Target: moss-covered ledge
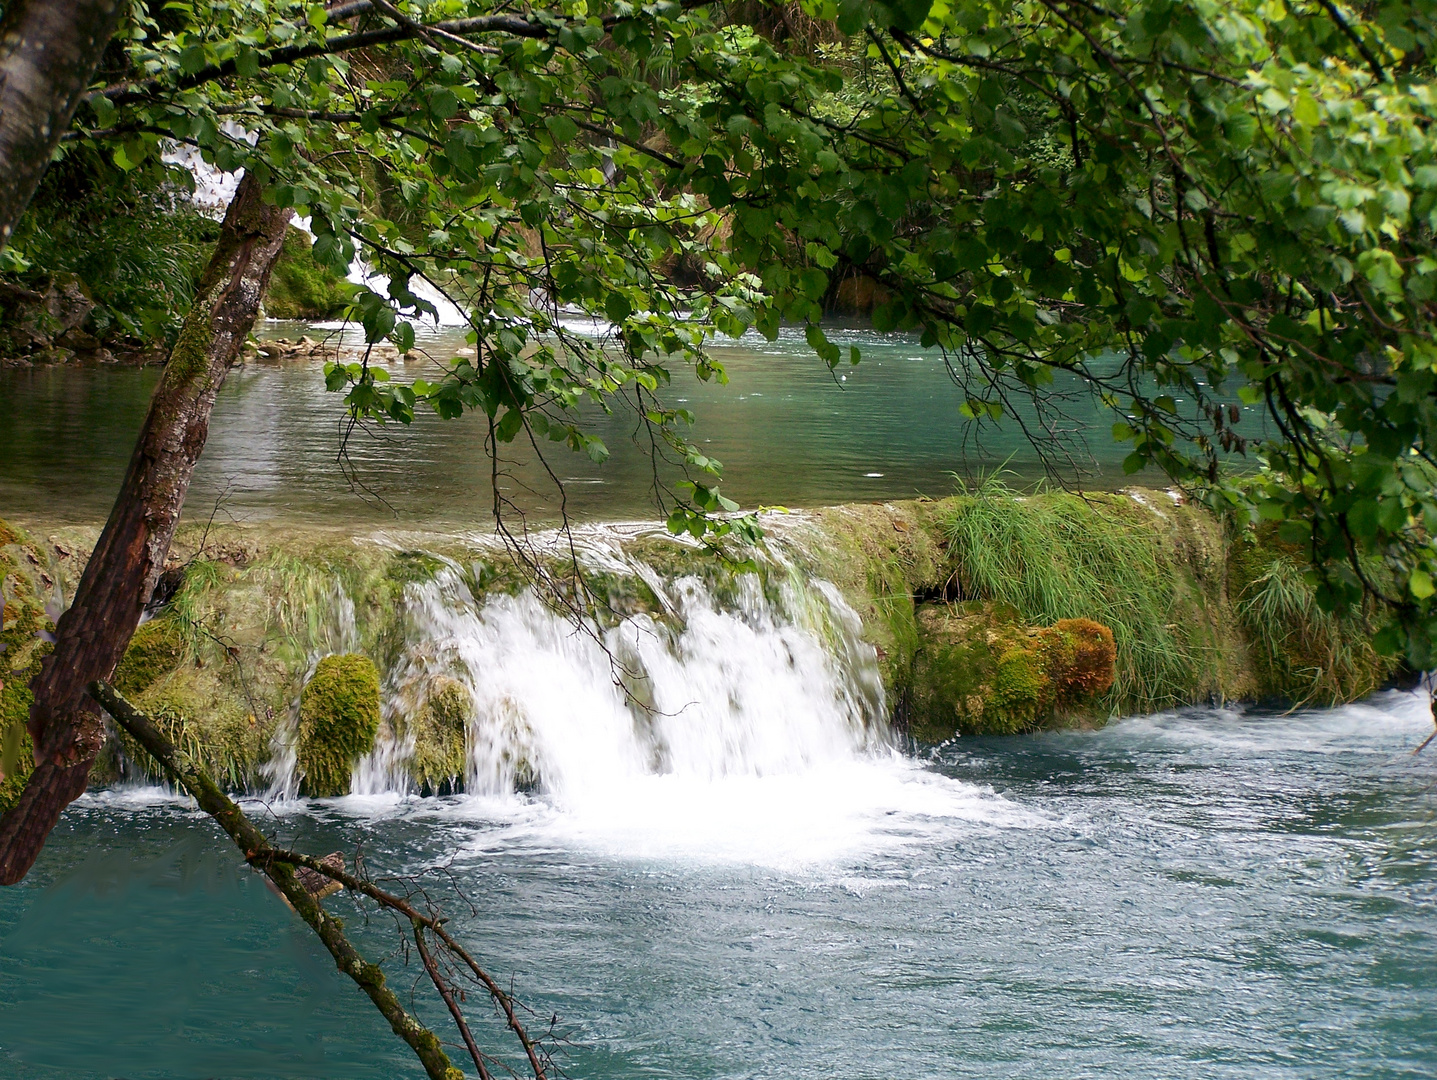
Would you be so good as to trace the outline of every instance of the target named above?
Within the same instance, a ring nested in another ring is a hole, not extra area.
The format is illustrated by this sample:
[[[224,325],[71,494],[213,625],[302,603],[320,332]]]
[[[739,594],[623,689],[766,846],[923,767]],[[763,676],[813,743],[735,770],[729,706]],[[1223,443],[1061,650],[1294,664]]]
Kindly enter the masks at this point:
[[[953,498],[850,505],[766,517],[771,551],[758,559],[759,585],[773,594],[820,579],[832,583],[859,616],[897,726],[928,742],[962,734],[1012,733],[1046,725],[1099,724],[1114,716],[1217,700],[1323,705],[1354,700],[1391,681],[1398,666],[1372,649],[1371,611],[1323,614],[1303,576],[1300,555],[1265,528],[1236,528],[1166,492],[1018,494],[990,485]],[[516,593],[527,586],[527,574],[493,545],[449,535],[355,536],[337,530],[185,526],[179,531],[165,581],[170,589],[159,615],[139,628],[115,681],[215,775],[237,790],[266,788],[278,746],[299,729],[306,680],[322,656],[353,654],[372,664],[384,709],[378,723],[382,736],[413,747],[406,768],[419,792],[450,792],[462,785],[473,702],[466,687],[450,679],[406,683],[406,592],[447,572],[476,597]],[[63,599],[72,593],[98,529],[0,524],[0,559],[5,607],[0,642],[0,746],[11,747],[0,796],[23,780],[28,687]],[[656,528],[605,537],[656,580],[700,576],[720,605],[748,588],[732,568]],[[605,557],[587,581],[604,624],[641,612],[661,623],[671,618],[646,580]],[[370,732],[306,782],[306,791],[346,791],[354,758],[376,737]],[[146,759],[117,739],[92,773],[97,783],[146,774]],[[1068,670],[1103,654],[1111,634],[1111,680],[1087,678],[1075,694]]]
[[[991,481],[978,490],[949,498],[827,508],[807,513],[801,526],[786,529],[808,557],[808,572],[835,582],[863,620],[865,638],[874,645],[897,723],[928,742],[960,734],[1008,734],[1048,724],[1099,724],[1110,718],[1215,700],[1328,706],[1355,700],[1394,680],[1400,665],[1372,649],[1373,612],[1367,608],[1336,615],[1320,612],[1297,551],[1278,542],[1272,531],[1223,521],[1172,492],[1135,489],[1117,493],[1015,492]],[[1066,620],[1089,620],[1111,631],[1115,644],[1112,685],[1079,701],[1056,699],[1015,711],[1003,704],[1012,695],[993,669],[1016,634],[1037,635]]]

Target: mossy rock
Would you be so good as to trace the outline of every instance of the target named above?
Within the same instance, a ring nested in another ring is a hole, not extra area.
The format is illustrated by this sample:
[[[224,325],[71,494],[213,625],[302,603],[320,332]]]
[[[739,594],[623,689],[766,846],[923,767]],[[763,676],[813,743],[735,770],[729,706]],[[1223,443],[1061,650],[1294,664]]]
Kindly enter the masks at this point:
[[[1116,649],[1110,628],[1088,619],[1062,620],[1050,627],[1026,627],[1012,610],[998,605],[970,602],[962,604],[924,604],[917,611],[920,644],[915,656],[910,693],[912,734],[923,741],[938,742],[956,735],[1005,735],[1026,732],[1052,720],[1074,718],[1112,687],[1115,674]]]
[[[940,590],[952,574],[951,557],[946,548],[940,524],[953,500],[848,505],[812,511],[814,529],[809,547],[811,573],[833,583],[861,618],[864,639],[875,646],[882,681],[890,693],[901,694],[911,670],[920,641],[915,619],[914,595]]]
[[[173,620],[166,618],[151,619],[137,628],[124,655],[114,673],[113,684],[123,694],[132,697],[142,694],[163,676],[175,670],[185,660],[186,650],[185,643]]]
[[[273,270],[264,302],[265,314],[271,318],[288,319],[323,319],[336,317],[342,313],[354,291],[354,286],[342,275],[316,261],[312,252],[312,241],[303,231],[292,227],[288,232],[279,258]]]
[[[451,679],[440,679],[430,689],[422,705],[404,719],[405,731],[414,737],[414,754],[410,767],[412,777],[423,793],[448,793],[459,789],[466,768],[467,728],[474,709],[472,695],[461,683]]]
[[[33,698],[29,685],[40,670],[44,657],[51,651],[54,626],[44,609],[44,596],[5,548],[21,546],[24,558],[39,566],[38,552],[27,548],[25,536],[0,520],[0,814],[9,809],[18,798],[33,767],[33,747],[26,727]]]
[[[167,738],[195,761],[223,788],[238,791],[248,790],[259,777],[259,767],[269,750],[271,728],[247,709],[245,704],[226,692],[218,680],[185,667],[181,678],[160,682],[136,702]],[[117,731],[118,745],[123,762],[109,763],[116,779],[139,776],[158,782],[164,775],[149,756],[127,733]],[[92,778],[105,775],[92,771]]]
[[[298,758],[299,768],[303,775],[302,792],[318,798],[348,793],[354,763],[362,755],[372,750],[380,721],[379,677],[375,665],[366,657],[354,653],[324,657],[301,693]]]

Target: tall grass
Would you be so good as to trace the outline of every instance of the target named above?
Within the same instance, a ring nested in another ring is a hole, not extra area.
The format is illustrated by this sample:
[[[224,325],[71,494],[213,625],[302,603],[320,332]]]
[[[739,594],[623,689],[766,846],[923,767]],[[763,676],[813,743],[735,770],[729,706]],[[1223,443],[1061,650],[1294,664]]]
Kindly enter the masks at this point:
[[[1109,705],[1121,711],[1147,711],[1189,701],[1204,676],[1207,659],[1178,611],[1177,567],[1161,533],[1140,518],[1137,506],[1133,515],[1067,493],[1043,490],[1025,498],[993,474],[972,488],[965,484],[945,531],[956,561],[958,583],[965,598],[990,600],[1013,607],[1029,623],[1047,625],[1066,618],[1092,618],[1112,628],[1118,652],[1116,679]]]
[[[1351,611],[1338,615],[1319,608],[1315,589],[1300,566],[1290,557],[1277,555],[1243,589],[1237,600],[1238,614],[1264,654],[1274,689],[1292,700],[1295,706],[1312,704],[1329,705],[1362,697],[1376,690],[1395,665],[1378,656],[1371,643],[1372,629],[1365,610]]]

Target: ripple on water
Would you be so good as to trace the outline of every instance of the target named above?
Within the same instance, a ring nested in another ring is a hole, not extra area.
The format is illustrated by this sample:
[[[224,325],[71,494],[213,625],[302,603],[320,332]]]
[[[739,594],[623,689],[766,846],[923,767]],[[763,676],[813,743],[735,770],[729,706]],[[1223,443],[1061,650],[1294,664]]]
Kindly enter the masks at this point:
[[[1432,759],[1410,755],[1432,726],[1423,698],[1389,693],[1357,707],[1274,716],[1249,711],[1191,710],[1123,721],[1100,732],[953,742],[923,763],[879,753],[794,774],[677,781],[665,775],[558,804],[538,798],[352,798],[254,808],[284,840],[322,851],[363,841],[372,867],[417,867],[441,861],[478,904],[477,916],[456,910],[456,928],[546,1016],[555,1011],[571,1026],[570,1074],[580,1077],[880,1076],[1009,1077],[1404,1077],[1437,1075],[1437,882]],[[155,791],[87,795],[65,819],[31,883],[0,894],[0,1073],[23,1079],[306,1075],[361,1080],[419,1075],[332,968],[183,801]],[[374,948],[381,929],[350,916],[347,923]]]

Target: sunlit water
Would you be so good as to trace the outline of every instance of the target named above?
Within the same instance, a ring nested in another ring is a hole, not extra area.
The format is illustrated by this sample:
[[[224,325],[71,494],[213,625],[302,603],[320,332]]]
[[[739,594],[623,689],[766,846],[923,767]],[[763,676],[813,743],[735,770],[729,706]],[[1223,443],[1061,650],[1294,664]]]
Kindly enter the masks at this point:
[[[863,363],[830,372],[793,330],[770,345],[754,335],[717,349],[731,376],[727,387],[678,372],[664,398],[698,416],[690,435],[724,466],[724,491],[745,505],[806,506],[951,493],[956,473],[968,476],[1003,465],[1032,480],[1045,468],[1011,418],[980,433],[959,411],[965,401],[939,356],[910,337],[834,328],[834,340],[863,349]],[[467,526],[492,520],[492,480],[482,416],[445,421],[423,413],[414,425],[357,430],[343,443],[341,397],[326,391],[319,363],[252,364],[231,374],[219,400],[188,503],[190,514],[207,516],[223,495],[225,512],[243,520],[342,525],[400,521]],[[109,511],[158,371],[37,368],[0,371],[0,513],[89,522]],[[631,413],[588,416],[613,455],[602,468],[557,444],[544,444],[554,474],[565,482],[568,513],[589,521],[653,518],[655,511],[649,441]],[[1086,442],[1062,473],[1099,488],[1130,483],[1120,464],[1129,448],[1114,444],[1108,435],[1115,416],[1086,396],[1069,403],[1061,430]],[[500,486],[535,521],[554,521],[561,509],[560,494],[529,448],[506,446]],[[458,330],[422,334],[421,347],[438,359],[465,345]],[[433,377],[427,361],[397,366],[395,378]],[[262,335],[298,337],[306,326],[270,323],[259,328]]]
[[[359,798],[251,809],[281,838],[319,853],[362,843],[374,871],[409,871],[444,862],[479,912],[451,903],[460,935],[571,1041],[566,1066],[573,1077],[1413,1077],[1437,1075],[1437,764],[1410,752],[1433,727],[1425,698],[1391,692],[1362,705],[1286,716],[1203,709],[1121,722],[1099,732],[957,742],[915,760],[878,745],[773,775],[651,776],[603,799],[571,805],[541,797]],[[0,892],[0,1074],[25,1080],[60,1078],[388,1078],[421,1076],[416,1064],[293,916],[242,868],[206,817],[152,790],[88,795],[67,814],[26,885]],[[327,902],[378,953],[387,938],[341,895]]]

